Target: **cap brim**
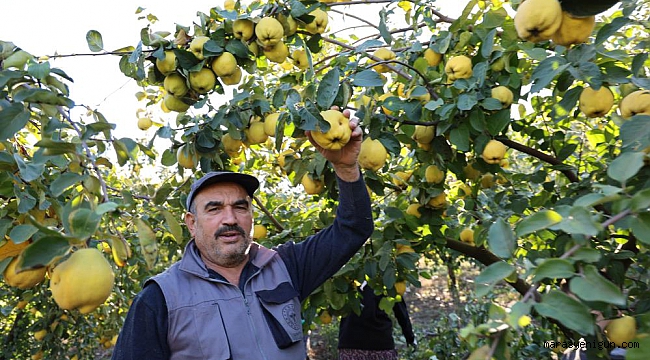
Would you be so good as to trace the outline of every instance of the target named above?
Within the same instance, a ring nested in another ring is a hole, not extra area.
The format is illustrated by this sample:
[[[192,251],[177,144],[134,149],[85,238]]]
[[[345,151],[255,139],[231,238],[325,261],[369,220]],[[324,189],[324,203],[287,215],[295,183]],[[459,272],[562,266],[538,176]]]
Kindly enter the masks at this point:
[[[252,197],[259,186],[259,180],[253,176],[247,174],[232,172],[222,172],[211,172],[205,175],[194,183],[192,185],[191,190],[188,196],[186,205],[189,210],[194,199],[201,189],[205,188],[206,186],[218,183],[229,182],[238,184],[242,186],[250,197]]]

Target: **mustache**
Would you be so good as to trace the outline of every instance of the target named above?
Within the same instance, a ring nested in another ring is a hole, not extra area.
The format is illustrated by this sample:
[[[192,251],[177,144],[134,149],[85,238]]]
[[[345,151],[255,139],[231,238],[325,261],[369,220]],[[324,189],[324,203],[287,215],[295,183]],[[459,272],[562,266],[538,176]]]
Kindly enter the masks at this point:
[[[237,232],[243,236],[245,235],[245,232],[243,228],[238,225],[226,225],[221,227],[215,231],[214,237],[217,238],[221,235],[226,232],[230,232],[234,231]]]

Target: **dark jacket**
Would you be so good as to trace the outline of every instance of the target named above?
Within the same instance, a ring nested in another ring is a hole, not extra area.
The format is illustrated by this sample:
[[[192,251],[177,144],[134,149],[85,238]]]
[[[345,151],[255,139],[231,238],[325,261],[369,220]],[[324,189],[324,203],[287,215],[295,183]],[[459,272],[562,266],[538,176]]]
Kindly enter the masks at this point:
[[[374,350],[390,350],[395,348],[393,336],[393,324],[389,315],[383,310],[379,308],[379,304],[384,295],[376,295],[371,287],[367,285],[361,287],[361,303],[362,307],[360,315],[351,313],[340,320],[338,348],[347,349]],[[415,338],[406,304],[403,300],[393,305],[393,313],[401,328],[407,344],[414,344]]]

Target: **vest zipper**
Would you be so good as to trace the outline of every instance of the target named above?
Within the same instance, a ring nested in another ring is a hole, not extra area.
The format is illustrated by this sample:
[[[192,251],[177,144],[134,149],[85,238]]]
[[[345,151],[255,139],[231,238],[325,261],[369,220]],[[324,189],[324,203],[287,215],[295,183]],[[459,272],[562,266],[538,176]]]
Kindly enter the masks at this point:
[[[249,283],[251,278],[252,278],[259,273],[259,269],[247,279],[244,286],[244,291],[242,291],[242,295],[245,307],[247,312],[249,323],[253,331],[253,335],[254,335],[257,346],[259,352],[262,357],[262,359],[267,360],[266,354],[262,348],[258,338],[256,329],[257,329],[256,325],[253,319],[251,312],[250,304],[246,296],[245,291]]]

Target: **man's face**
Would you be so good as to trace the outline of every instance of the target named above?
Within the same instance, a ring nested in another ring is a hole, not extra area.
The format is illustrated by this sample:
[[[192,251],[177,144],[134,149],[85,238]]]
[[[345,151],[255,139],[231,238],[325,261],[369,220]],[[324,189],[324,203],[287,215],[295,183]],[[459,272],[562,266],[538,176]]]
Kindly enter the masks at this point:
[[[193,236],[203,259],[207,266],[216,265],[223,267],[234,267],[242,264],[248,259],[248,252],[252,241],[251,234],[253,221],[251,200],[243,187],[234,183],[218,183],[207,186],[196,195],[193,202],[194,213],[188,211],[185,216],[185,221],[190,232]]]

